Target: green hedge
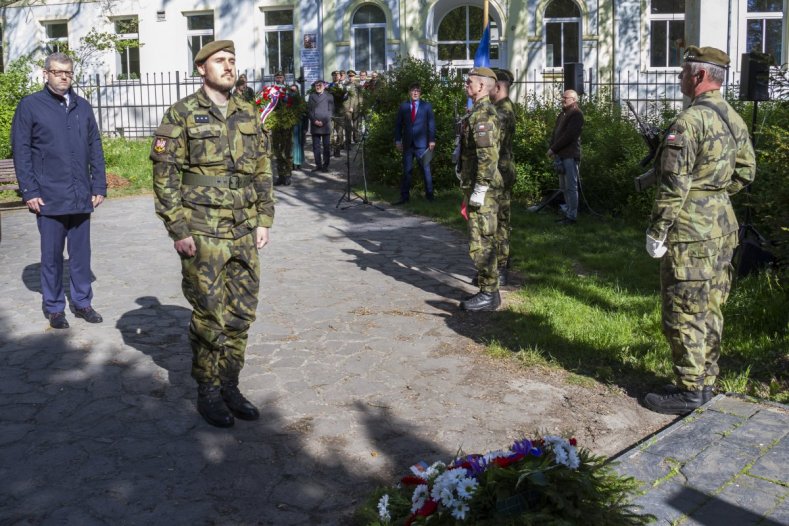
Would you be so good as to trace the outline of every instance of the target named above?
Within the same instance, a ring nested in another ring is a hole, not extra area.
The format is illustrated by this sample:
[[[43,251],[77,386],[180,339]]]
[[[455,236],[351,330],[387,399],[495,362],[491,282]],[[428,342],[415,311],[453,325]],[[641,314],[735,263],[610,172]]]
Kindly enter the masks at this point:
[[[20,59],[9,64],[5,73],[0,73],[0,158],[5,159],[11,157],[10,131],[14,113],[19,102],[24,96],[41,88],[30,80],[30,74],[32,70],[32,65],[29,61]]]

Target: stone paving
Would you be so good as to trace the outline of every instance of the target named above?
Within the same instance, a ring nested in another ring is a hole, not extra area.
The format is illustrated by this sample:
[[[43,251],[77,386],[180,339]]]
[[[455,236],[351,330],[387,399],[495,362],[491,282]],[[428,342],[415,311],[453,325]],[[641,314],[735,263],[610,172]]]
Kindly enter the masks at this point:
[[[619,456],[619,472],[634,477],[642,483],[643,494],[634,500],[646,512],[655,515],[661,525],[669,524],[687,526],[720,525],[746,526],[751,525],[774,526],[789,524],[789,408],[734,395],[718,395],[702,408],[667,428],[637,447]]]
[[[107,200],[92,217],[95,305],[106,321],[94,326],[69,316],[70,330],[52,331],[40,308],[38,235],[33,217],[24,210],[3,212],[0,275],[4,301],[0,310],[0,525],[149,525],[153,524],[270,525],[346,524],[354,508],[374,484],[390,482],[415,460],[449,459],[457,450],[490,451],[537,430],[567,430],[556,409],[573,401],[571,391],[520,375],[504,375],[464,350],[471,337],[457,321],[457,300],[474,289],[463,235],[388,206],[382,211],[354,200],[336,207],[345,183],[336,173],[320,176],[297,174],[291,187],[280,188],[272,243],[261,252],[263,273],[258,318],[252,328],[241,387],[261,409],[262,419],[225,430],[208,427],[195,412],[195,386],[189,375],[191,358],[186,333],[190,313],[180,291],[180,266],[171,242],[153,211],[152,196]],[[760,488],[775,476],[775,465],[786,467],[785,418],[783,439],[768,452],[755,447],[752,428],[743,424],[727,437],[737,455],[761,455],[736,482]],[[599,419],[627,426],[644,418],[645,408],[617,407]],[[612,427],[598,453],[612,454],[629,446]],[[724,420],[762,419],[770,423],[775,412],[761,411],[748,415],[708,411]],[[715,498],[747,509],[747,502],[728,497],[729,488]],[[785,485],[782,504],[777,504],[775,520],[786,522]],[[664,476],[655,455],[655,480]]]

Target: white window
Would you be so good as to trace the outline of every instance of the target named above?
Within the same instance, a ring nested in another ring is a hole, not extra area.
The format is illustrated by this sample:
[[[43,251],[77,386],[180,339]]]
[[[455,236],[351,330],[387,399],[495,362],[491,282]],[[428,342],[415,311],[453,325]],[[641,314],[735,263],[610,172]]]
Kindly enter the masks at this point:
[[[566,63],[574,63],[581,62],[581,27],[580,8],[571,0],[553,0],[546,8],[544,17],[545,27],[546,67],[551,68],[560,68]]]
[[[658,68],[681,67],[683,53],[685,45],[684,41],[685,21],[685,0],[650,0],[649,23],[650,52],[649,61],[650,67]]]
[[[294,39],[293,10],[265,10],[264,15],[264,23],[266,59],[266,68],[267,74],[272,75],[279,71],[288,74],[294,74]]]
[[[116,60],[118,65],[117,76],[119,80],[139,79],[140,75],[139,40],[139,27],[138,16],[114,19],[114,24],[115,32],[119,39],[119,49],[116,56]]]
[[[194,62],[194,58],[202,47],[206,44],[214,41],[214,16],[212,11],[208,13],[202,13],[186,15],[187,21],[187,35],[189,54],[189,62],[187,71],[192,71],[193,77],[198,75]]]
[[[464,73],[473,66],[473,60],[483,33],[483,11],[480,7],[467,5],[458,7],[451,11],[442,19],[438,28],[438,57],[441,62],[450,62],[457,73]],[[499,33],[497,25],[493,17],[489,15],[490,33],[490,60],[496,62],[499,58]]]
[[[354,70],[385,70],[386,66],[385,50],[386,28],[386,21],[385,16],[381,9],[371,4],[366,4],[359,8],[354,15],[351,29],[353,37],[354,63]]]
[[[66,52],[68,49],[68,23],[64,21],[50,21],[46,22],[42,22],[45,30],[45,41],[44,43],[46,55],[56,52]]]
[[[783,9],[783,0],[746,0],[747,8],[746,13],[745,52],[756,51],[772,55],[776,64],[783,64],[785,60],[782,45],[783,26],[784,22]]]

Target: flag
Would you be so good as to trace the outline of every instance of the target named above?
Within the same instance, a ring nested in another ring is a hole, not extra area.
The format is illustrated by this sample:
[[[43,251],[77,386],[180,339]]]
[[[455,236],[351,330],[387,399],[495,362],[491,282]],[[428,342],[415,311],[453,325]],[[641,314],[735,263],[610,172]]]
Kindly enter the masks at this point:
[[[490,44],[490,25],[487,21],[484,30],[474,57],[474,67],[490,67],[490,60],[489,56]]]

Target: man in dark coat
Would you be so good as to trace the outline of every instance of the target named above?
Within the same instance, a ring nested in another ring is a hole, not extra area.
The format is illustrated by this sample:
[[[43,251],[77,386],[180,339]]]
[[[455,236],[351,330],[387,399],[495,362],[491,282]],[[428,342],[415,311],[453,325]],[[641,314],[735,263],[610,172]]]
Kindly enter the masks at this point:
[[[579,167],[581,156],[581,135],[584,122],[584,116],[578,105],[578,94],[573,90],[566,90],[562,97],[562,111],[557,118],[548,152],[548,156],[554,159],[556,169],[559,174],[560,188],[564,194],[565,205],[562,207],[565,217],[558,221],[565,225],[571,225],[575,223],[577,218],[578,204]]]
[[[52,328],[63,329],[70,327],[65,315],[66,303],[63,282],[63,251],[68,241],[70,288],[70,306],[73,313],[91,323],[101,323],[103,318],[92,308],[90,224],[90,215],[103,201],[106,194],[105,164],[99,130],[90,104],[71,89],[73,74],[73,59],[62,53],[53,53],[46,58],[44,67],[45,85],[43,89],[22,99],[17,107],[13,120],[11,134],[14,163],[23,198],[30,211],[36,214],[41,244],[41,263],[40,276],[44,311]]]
[[[433,201],[433,187],[429,159],[436,144],[436,131],[434,114],[430,103],[421,100],[421,86],[417,83],[413,83],[409,88],[409,96],[410,100],[402,103],[398,111],[395,129],[395,144],[398,150],[403,153],[403,176],[401,182],[401,199],[394,205],[399,205],[408,202],[409,198],[414,157],[421,164],[425,181],[426,199]],[[430,151],[425,162],[425,152]]]
[[[327,172],[328,170],[331,154],[330,138],[332,117],[334,113],[334,99],[332,95],[326,92],[324,80],[318,80],[313,84],[315,91],[309,95],[307,106],[308,117],[310,124],[310,131],[312,138],[312,146],[316,166],[315,171]]]

